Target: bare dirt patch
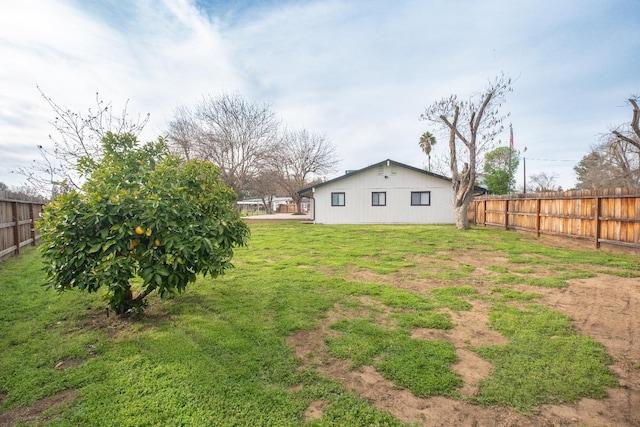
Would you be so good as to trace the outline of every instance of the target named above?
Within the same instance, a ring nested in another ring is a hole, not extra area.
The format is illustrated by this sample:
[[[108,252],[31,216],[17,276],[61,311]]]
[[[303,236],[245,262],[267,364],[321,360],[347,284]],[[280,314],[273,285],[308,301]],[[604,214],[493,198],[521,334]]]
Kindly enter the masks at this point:
[[[552,308],[570,316],[577,330],[603,344],[613,360],[611,367],[618,379],[621,388],[609,390],[609,398],[601,400],[584,399],[575,405],[566,405],[545,408],[544,413],[556,413],[569,414],[573,417],[588,415],[594,424],[609,425],[640,425],[640,278],[629,279],[603,275],[596,278],[573,280],[568,288],[549,290],[544,293],[543,302]]]
[[[19,407],[0,414],[0,426],[12,426],[21,423],[37,423],[43,421],[42,413],[56,406],[72,401],[75,398],[76,394],[75,390],[66,390],[40,400],[27,407]]]
[[[88,309],[80,318],[71,320],[65,318],[49,326],[48,329],[61,329],[62,334],[72,334],[84,330],[95,330],[104,332],[111,338],[118,339],[134,335],[146,329],[149,329],[157,326],[162,322],[170,318],[163,304],[171,304],[171,302],[162,302],[157,296],[149,298],[150,303],[143,313],[138,316],[132,316],[128,315],[120,316],[109,310],[105,309]],[[89,345],[89,357],[92,357],[93,348]]]
[[[489,304],[479,301],[473,301],[473,310],[460,312],[450,312],[455,327],[448,331],[417,328],[412,333],[412,337],[418,339],[441,339],[450,341],[455,345],[458,362],[452,366],[452,370],[460,375],[463,381],[463,385],[459,391],[463,395],[472,396],[477,393],[480,381],[487,377],[492,369],[492,365],[467,348],[474,347],[505,344],[509,341],[502,335],[486,327],[489,317]]]
[[[288,342],[294,349],[297,356],[303,360],[305,366],[313,366],[327,376],[343,383],[346,388],[353,390],[373,402],[376,406],[389,412],[399,419],[409,423],[432,426],[520,426],[563,425],[560,418],[554,414],[544,417],[528,417],[514,412],[507,408],[487,408],[457,400],[440,397],[426,398],[418,398],[408,390],[399,388],[380,374],[372,366],[363,366],[356,370],[351,369],[351,361],[334,358],[329,355],[324,344],[325,337],[334,333],[328,326],[346,316],[352,317],[354,313],[337,308],[329,313],[328,317],[320,322],[317,330],[302,330],[288,338]],[[472,394],[476,392],[478,382],[489,372],[490,364],[476,356],[472,351],[456,348],[460,360],[453,368],[462,375],[465,383],[460,392]],[[464,336],[464,333],[457,333],[452,330],[450,334],[443,331],[436,331],[434,335],[428,335],[429,338],[445,338],[449,336]],[[317,417],[321,417],[321,408],[316,403],[306,411]],[[415,333],[426,337],[425,330],[420,330]]]
[[[340,319],[357,317],[365,314],[336,307],[318,325],[318,329],[301,331],[289,337],[288,342],[305,365],[314,367],[327,376],[342,382],[348,388],[371,400],[376,406],[389,412],[405,422],[436,426],[640,426],[640,308],[640,278],[629,279],[600,274],[595,278],[570,280],[567,288],[547,288],[517,285],[512,289],[541,295],[540,299],[534,301],[570,316],[579,333],[589,336],[604,345],[613,362],[611,368],[617,376],[620,387],[608,389],[608,397],[604,399],[583,399],[573,404],[545,405],[535,414],[523,415],[504,407],[485,407],[465,401],[464,396],[472,396],[477,393],[479,382],[489,374],[492,366],[472,351],[472,347],[507,343],[505,337],[487,327],[490,303],[474,299],[469,301],[473,306],[470,311],[450,312],[455,327],[448,331],[425,329],[414,329],[413,337],[419,339],[446,339],[454,344],[459,361],[451,367],[463,378],[463,386],[458,390],[463,397],[459,400],[442,397],[418,398],[409,391],[398,387],[383,377],[371,365],[352,370],[350,361],[336,359],[329,355],[325,346],[325,338],[336,333],[328,327]],[[496,286],[489,278],[494,272],[487,270],[487,266],[502,266],[512,271],[515,265],[507,263],[505,258],[491,252],[460,253],[442,262],[453,265],[465,264],[476,267],[469,277],[459,282],[421,279],[411,272],[383,275],[352,268],[348,273],[348,279],[372,283],[383,283],[424,294],[436,287],[458,285],[471,285],[477,288],[480,295],[489,295],[489,289]],[[536,268],[535,276],[543,277],[555,273]],[[579,266],[584,269],[595,271],[589,266]]]
[[[306,410],[304,414],[305,418],[305,421],[310,421],[321,418],[323,413],[322,408],[326,402],[320,401],[313,401]]]

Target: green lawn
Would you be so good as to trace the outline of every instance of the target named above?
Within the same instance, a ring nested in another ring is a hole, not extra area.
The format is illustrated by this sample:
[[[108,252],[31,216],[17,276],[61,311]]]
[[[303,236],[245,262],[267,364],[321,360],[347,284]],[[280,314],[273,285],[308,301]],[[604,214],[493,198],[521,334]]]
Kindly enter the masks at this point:
[[[297,357],[285,340],[297,331],[315,328],[335,306],[356,314],[332,323],[324,345],[329,356],[349,360],[353,370],[369,364],[399,388],[407,388],[419,397],[442,396],[470,401],[479,405],[504,405],[526,413],[545,403],[573,402],[583,397],[602,398],[617,382],[608,367],[610,360],[599,343],[575,332],[568,317],[537,304],[538,295],[512,289],[518,283],[544,287],[563,287],[573,278],[589,277],[595,272],[634,278],[640,271],[639,258],[596,251],[578,251],[544,246],[525,234],[478,228],[459,233],[451,226],[326,226],[291,223],[253,223],[250,245],[237,251],[233,269],[219,279],[201,278],[183,294],[165,301],[153,296],[146,316],[131,321],[106,316],[104,295],[75,292],[59,293],[43,288],[40,255],[35,249],[0,264],[0,414],[66,390],[75,390],[75,397],[40,414],[34,425],[70,426],[265,425],[304,425],[306,408],[314,401],[323,401],[323,417],[305,422],[309,425],[367,426],[404,424]],[[411,338],[413,328],[451,329],[455,325],[449,312],[470,310],[476,300],[491,304],[490,327],[507,337],[509,344],[470,348],[495,366],[474,397],[460,395],[461,379],[450,367],[457,359],[454,346],[446,339],[422,340]],[[487,266],[488,276],[475,276],[475,267],[454,261],[459,251],[501,253],[508,261],[506,265]],[[389,285],[401,275],[406,281],[433,280],[443,285],[430,292],[414,292]],[[370,274],[369,280],[355,280],[353,272]],[[540,268],[554,273],[541,278],[536,274]],[[362,304],[362,297],[376,302],[377,306]],[[478,292],[480,284],[491,292]]]

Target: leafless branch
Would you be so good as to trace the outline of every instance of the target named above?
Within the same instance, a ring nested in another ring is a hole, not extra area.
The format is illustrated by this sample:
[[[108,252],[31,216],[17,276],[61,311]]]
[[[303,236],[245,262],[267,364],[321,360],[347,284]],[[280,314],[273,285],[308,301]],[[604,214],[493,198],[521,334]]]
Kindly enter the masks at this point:
[[[616,137],[621,141],[625,142],[634,146],[640,149],[640,109],[637,104],[638,99],[633,97],[628,100],[632,107],[633,108],[632,119],[628,127],[631,129],[624,131],[619,128],[611,132]]]
[[[452,185],[457,224],[459,228],[468,228],[468,220],[466,216],[467,206],[473,195],[478,158],[495,144],[495,139],[503,130],[502,122],[509,114],[501,115],[499,111],[507,93],[511,91],[511,80],[502,74],[488,84],[487,88],[482,92],[473,95],[466,101],[460,101],[455,94],[436,102],[427,108],[420,118],[432,123],[437,127],[444,128],[449,135],[450,168],[452,177]],[[462,141],[462,146],[455,142]]]
[[[57,132],[49,136],[53,149],[47,149],[42,145],[38,146],[40,160],[35,160],[31,166],[16,169],[15,172],[24,176],[29,184],[41,188],[51,185],[52,193],[80,187],[81,180],[76,168],[77,161],[81,158],[86,157],[93,159],[99,159],[102,154],[100,140],[110,131],[116,133],[131,133],[137,135],[141,132],[149,119],[149,113],[144,117],[138,116],[137,120],[130,120],[127,110],[128,106],[128,100],[120,115],[116,116],[113,112],[112,105],[101,100],[97,92],[95,97],[96,107],[88,109],[86,114],[74,112],[68,108],[62,106],[46,95],[38,85],[38,90],[54,114],[54,118],[50,123]]]

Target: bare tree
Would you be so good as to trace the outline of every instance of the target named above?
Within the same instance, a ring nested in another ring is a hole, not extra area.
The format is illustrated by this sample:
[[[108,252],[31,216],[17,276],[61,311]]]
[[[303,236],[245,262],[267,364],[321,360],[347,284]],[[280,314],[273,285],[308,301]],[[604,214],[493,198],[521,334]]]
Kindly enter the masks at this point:
[[[629,144],[609,134],[607,139],[598,145],[592,147],[590,153],[584,156],[574,168],[577,178],[577,189],[591,189],[625,187],[633,187],[640,186],[640,150],[634,145]]]
[[[117,134],[128,133],[137,135],[142,131],[149,119],[149,113],[144,117],[139,116],[132,121],[127,111],[128,99],[120,115],[115,115],[111,103],[105,103],[96,92],[96,106],[88,109],[86,114],[73,112],[68,108],[62,106],[49,97],[38,86],[38,90],[55,114],[55,118],[51,123],[56,132],[48,137],[54,145],[52,149],[46,148],[42,145],[38,145],[40,159],[34,161],[30,167],[17,168],[16,172],[26,177],[27,183],[31,186],[40,191],[51,188],[52,195],[74,188],[79,188],[81,183],[75,167],[79,159],[84,158],[91,160],[96,160],[103,156],[100,141],[109,131]]]
[[[174,111],[174,118],[168,124],[168,134],[169,146],[172,152],[182,157],[188,161],[194,156],[198,146],[198,142],[201,134],[199,126],[195,118],[195,113],[187,107],[180,105]]]
[[[529,176],[529,180],[533,185],[534,192],[561,191],[561,188],[556,184],[557,178],[557,173],[550,173],[542,172],[540,173]]]
[[[638,103],[639,98],[636,96],[629,99],[628,100],[633,109],[632,121],[627,125],[623,125],[612,131],[612,133],[618,140],[632,145],[639,149],[640,149],[640,110]]]
[[[280,176],[275,169],[270,170],[266,169],[249,182],[248,192],[252,197],[259,198],[262,202],[265,208],[265,212],[268,214],[273,214],[273,201],[276,196],[284,191],[281,186],[281,181]]]
[[[256,177],[264,167],[265,163],[278,140],[278,134],[279,122],[269,104],[257,104],[246,101],[238,94],[233,95],[224,94],[214,97],[210,95],[203,98],[201,102],[196,106],[194,120],[197,120],[197,149],[198,157],[212,162],[221,168],[223,179],[239,195],[246,191],[250,181]]]
[[[449,138],[450,167],[454,200],[454,209],[457,228],[464,229],[469,228],[469,221],[467,215],[468,206],[473,196],[478,158],[481,154],[491,148],[495,144],[494,140],[503,129],[502,122],[508,115],[499,115],[499,107],[503,104],[506,93],[511,91],[511,80],[502,75],[491,81],[485,90],[472,96],[467,101],[459,100],[455,94],[436,102],[427,108],[420,119],[431,122],[448,132]],[[459,140],[463,145],[458,144]]]
[[[419,145],[423,152],[427,155],[428,159],[428,170],[431,171],[431,154],[433,146],[437,143],[435,136],[429,132],[424,132],[421,136],[419,140]]]
[[[627,99],[633,110],[631,122],[621,125],[604,135],[601,143],[591,147],[591,151],[574,167],[577,177],[577,187],[583,189],[589,189],[623,187],[634,187],[640,185],[640,109],[638,105],[638,96]]]
[[[298,192],[310,183],[312,178],[335,171],[337,165],[339,161],[335,146],[328,141],[325,135],[314,133],[310,133],[306,130],[287,132],[279,148],[271,158],[281,180],[281,185],[288,196],[292,197],[296,205],[297,212],[301,213],[301,199]]]

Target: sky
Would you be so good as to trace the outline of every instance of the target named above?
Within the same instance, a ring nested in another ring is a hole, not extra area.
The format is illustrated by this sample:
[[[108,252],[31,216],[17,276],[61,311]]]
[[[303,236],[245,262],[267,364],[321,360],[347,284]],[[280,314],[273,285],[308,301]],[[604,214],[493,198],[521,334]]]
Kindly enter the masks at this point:
[[[526,176],[543,173],[557,175],[556,183],[567,190],[575,185],[574,167],[612,127],[631,121],[631,109],[625,100],[640,93],[640,8],[635,0],[484,0],[368,0],[253,1],[147,0],[2,0],[0,10],[0,181],[16,188],[24,182],[24,176],[11,172],[39,158],[37,145],[49,146],[54,114],[38,90],[72,111],[84,112],[95,104],[96,92],[118,112],[126,105],[131,116],[151,116],[140,138],[147,142],[167,133],[167,125],[178,105],[193,106],[204,96],[237,93],[250,102],[270,104],[287,128],[321,133],[336,146],[341,161],[337,171],[326,179],[388,159],[424,169],[428,160],[417,144],[424,131],[434,131],[419,116],[434,102],[456,93],[463,100],[482,90],[501,72],[515,81],[500,112],[510,113],[504,124],[513,126],[514,146],[526,160]],[[448,150],[446,139],[438,139],[431,157],[442,158]],[[525,177],[522,162],[516,176],[520,187]],[[507,145],[510,137],[506,129],[497,143]]]

